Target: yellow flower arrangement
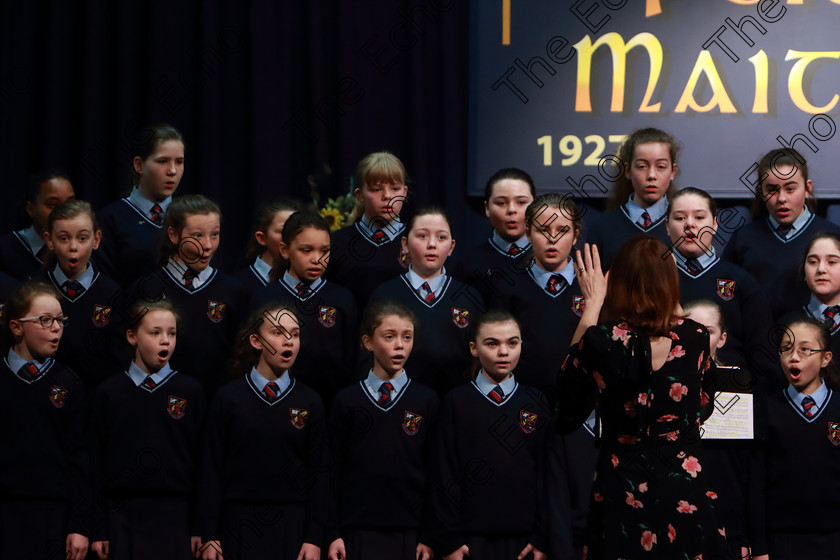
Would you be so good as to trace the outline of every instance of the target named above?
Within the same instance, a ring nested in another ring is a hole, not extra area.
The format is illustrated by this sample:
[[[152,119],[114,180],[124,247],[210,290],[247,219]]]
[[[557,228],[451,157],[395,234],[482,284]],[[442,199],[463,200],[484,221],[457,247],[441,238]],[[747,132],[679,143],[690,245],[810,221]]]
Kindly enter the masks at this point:
[[[334,201],[330,199],[326,207],[320,209],[320,214],[328,223],[331,232],[340,229],[343,225],[345,217],[339,209],[334,207],[330,207],[330,203]]]

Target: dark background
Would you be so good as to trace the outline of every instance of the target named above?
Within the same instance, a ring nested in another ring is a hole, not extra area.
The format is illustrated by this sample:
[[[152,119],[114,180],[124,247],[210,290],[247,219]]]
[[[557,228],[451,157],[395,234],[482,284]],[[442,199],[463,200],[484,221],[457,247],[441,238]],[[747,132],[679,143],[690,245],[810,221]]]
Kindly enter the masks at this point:
[[[130,188],[131,145],[148,123],[166,121],[180,129],[186,140],[186,165],[178,194],[201,193],[219,202],[223,211],[222,251],[224,268],[237,268],[257,203],[280,194],[311,201],[310,176],[316,175],[321,202],[347,192],[356,163],[367,153],[384,149],[397,154],[407,167],[414,204],[434,203],[447,207],[461,248],[476,243],[488,233],[479,201],[466,199],[469,0],[358,0],[352,1],[256,0],[252,2],[153,0],[128,2],[105,0],[19,2],[3,1],[0,57],[0,155],[3,171],[2,231],[26,225],[23,191],[29,174],[39,169],[58,167],[68,170],[78,196],[100,208],[126,195]]]

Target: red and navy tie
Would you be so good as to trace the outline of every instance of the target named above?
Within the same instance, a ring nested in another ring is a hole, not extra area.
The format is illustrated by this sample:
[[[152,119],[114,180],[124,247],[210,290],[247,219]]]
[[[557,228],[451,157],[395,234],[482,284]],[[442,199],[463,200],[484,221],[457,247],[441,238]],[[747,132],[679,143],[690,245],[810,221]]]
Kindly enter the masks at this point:
[[[521,250],[515,243],[510,245],[508,252],[509,255],[514,256],[518,255],[521,251]]]
[[[558,274],[553,274],[549,279],[546,284],[545,289],[549,294],[554,295],[558,294],[566,287],[567,283],[565,279],[562,275]]]
[[[431,303],[435,299],[435,295],[432,291],[428,283],[424,282],[420,288],[420,294],[426,303]]]
[[[497,403],[501,403],[504,398],[504,393],[500,386],[496,385],[488,394],[489,397]]]
[[[380,396],[378,400],[378,404],[384,407],[390,406],[391,402],[391,393],[393,389],[393,385],[389,382],[385,382],[380,385],[379,390]]]
[[[299,297],[306,299],[310,295],[311,289],[308,285],[303,282],[299,282],[296,286],[295,289]]]
[[[813,408],[815,405],[815,400],[809,396],[805,396],[802,401],[802,406],[804,410],[805,416],[809,419],[814,418],[814,413]]]
[[[690,258],[686,260],[686,266],[687,270],[692,276],[696,276],[698,274],[703,270],[702,266],[697,258]]]
[[[789,233],[793,228],[793,226],[789,224],[785,225],[786,224],[779,224],[776,229],[776,231],[782,239],[786,239]]]
[[[28,381],[32,381],[38,377],[39,373],[37,365],[33,362],[26,362],[19,371],[19,375],[23,378]]]
[[[265,395],[271,401],[275,400],[279,394],[279,387],[276,382],[271,381],[266,384],[263,390]]]
[[[157,383],[152,379],[151,375],[149,375],[143,380],[143,384],[147,389],[152,390],[156,387]]]
[[[187,270],[183,275],[183,279],[185,287],[192,292],[195,289],[193,283],[198,276],[196,272],[191,269],[187,269]]]
[[[68,280],[63,283],[61,287],[63,292],[70,298],[75,298],[83,293],[84,293],[85,289],[80,283],[74,280]]]
[[[835,317],[840,311],[840,305],[836,305],[827,307],[823,312],[824,322],[826,327],[833,333],[837,329],[837,325],[835,322]]]
[[[646,229],[651,225],[652,221],[650,216],[648,212],[644,211],[641,216],[640,223],[641,227],[645,229]]]
[[[162,208],[158,204],[154,204],[151,209],[150,218],[153,223],[157,225],[161,225],[163,218],[163,212]]]
[[[381,245],[382,244],[386,241],[386,237],[384,231],[380,229],[379,229],[372,234],[372,239],[377,245]]]

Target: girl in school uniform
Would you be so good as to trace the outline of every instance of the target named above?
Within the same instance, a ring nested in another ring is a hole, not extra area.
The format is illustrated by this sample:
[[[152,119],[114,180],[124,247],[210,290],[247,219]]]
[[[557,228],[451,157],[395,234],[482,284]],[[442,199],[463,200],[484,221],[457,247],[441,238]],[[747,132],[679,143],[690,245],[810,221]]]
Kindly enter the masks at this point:
[[[492,228],[491,237],[454,260],[451,274],[479,291],[486,302],[499,296],[499,290],[520,276],[529,262],[527,257],[531,244],[526,234],[525,212],[536,196],[534,181],[527,172],[516,168],[505,168],[494,173],[487,182],[485,189],[484,208]]]
[[[329,478],[328,444],[325,428],[324,406],[318,395],[290,374],[300,346],[300,325],[292,309],[270,305],[253,314],[238,339],[235,369],[245,374],[221,389],[216,396],[208,413],[201,467],[199,506],[200,526],[203,539],[202,558],[206,560],[319,560],[323,536]]]
[[[405,273],[380,285],[371,296],[371,302],[387,299],[400,302],[414,313],[418,321],[414,352],[408,364],[416,379],[442,394],[454,386],[468,382],[469,357],[464,350],[471,339],[472,327],[483,311],[483,303],[477,291],[447,274],[444,265],[455,246],[448,217],[442,209],[434,207],[420,208],[412,217],[402,240],[403,251],[410,256],[411,265]]]
[[[330,235],[328,223],[315,211],[303,210],[291,214],[284,224],[280,252],[286,267],[280,266],[279,279],[257,290],[251,297],[251,310],[272,302],[286,305],[294,309],[300,323],[302,342],[296,362],[298,379],[320,394],[325,403],[330,403],[338,390],[349,384],[354,379],[358,340],[358,315],[354,298],[346,288],[322,278],[330,256]]]
[[[209,396],[225,381],[226,363],[232,355],[232,349],[244,305],[244,299],[240,283],[209,264],[219,245],[221,213],[218,205],[201,195],[185,195],[174,200],[167,211],[162,226],[165,235],[162,243],[159,267],[138,279],[129,291],[129,301],[171,299],[182,312],[183,317],[178,355],[172,360],[172,367],[199,380]]]
[[[715,246],[717,230],[717,206],[713,198],[701,189],[686,187],[672,196],[665,224],[671,243],[670,250],[674,257],[679,273],[681,303],[696,300],[710,300],[718,304],[728,329],[727,345],[718,351],[724,363],[745,368],[779,385],[782,379],[775,350],[770,342],[769,335],[772,319],[764,291],[752,275],[737,265],[721,259]]]
[[[133,187],[128,196],[100,210],[99,219],[103,232],[103,241],[95,256],[95,261],[104,273],[118,281],[125,289],[139,276],[155,267],[163,219],[172,201],[172,196],[178,187],[184,173],[184,140],[180,132],[170,125],[162,123],[150,126],[144,133],[141,142],[136,145],[131,167]]]
[[[284,261],[280,251],[283,228],[286,221],[291,214],[302,209],[302,205],[295,200],[284,198],[279,198],[264,203],[258,208],[255,227],[251,238],[249,238],[246,253],[246,258],[250,265],[235,275],[249,294],[270,283],[271,270],[276,267],[280,268]]]
[[[798,268],[803,254],[813,236],[817,233],[826,231],[840,234],[840,227],[814,214],[816,203],[806,161],[797,151],[791,148],[773,150],[767,153],[758,164],[759,185],[755,192],[756,197],[753,204],[753,221],[740,228],[728,242],[724,254],[724,258],[742,267],[755,277],[765,289],[773,317],[777,319],[794,310],[804,301],[808,300],[808,289],[800,279]]]
[[[766,500],[766,535],[769,557],[775,560],[801,559],[826,560],[836,558],[840,542],[840,436],[840,402],[835,393],[837,386],[837,370],[828,347],[829,336],[821,322],[805,317],[790,323],[779,349],[781,366],[789,383],[786,389],[772,396],[768,404],[768,437],[764,452],[764,496]],[[805,479],[808,484],[795,484]]]
[[[26,212],[31,220],[31,225],[27,228],[0,235],[0,270],[14,277],[20,282],[24,282],[40,272],[43,266],[47,250],[43,235],[46,229],[48,216],[54,207],[67,200],[75,198],[74,190],[66,174],[60,171],[39,172],[30,178],[26,193]]]
[[[757,433],[753,441],[703,439],[710,481],[710,485],[718,490],[715,494],[717,516],[726,529],[727,545],[733,558],[761,558],[766,552],[766,542],[755,539],[758,534],[763,534],[763,511],[758,508],[759,503],[758,494],[763,490],[756,484],[758,457],[755,442],[764,436]],[[686,318],[691,319],[704,326],[709,331],[710,357],[712,361],[712,375],[716,375],[718,386],[722,384],[721,376],[729,374],[719,359],[718,353],[729,341],[726,324],[720,306],[712,300],[692,300],[683,306]],[[758,415],[765,408],[763,404],[755,401],[754,414]],[[743,388],[751,393],[757,394],[751,379],[750,385]],[[756,420],[756,427],[764,422]]]
[[[623,173],[615,183],[607,205],[608,211],[601,216],[593,226],[587,241],[598,246],[604,268],[608,269],[621,246],[634,235],[645,234],[654,236],[668,244],[665,222],[669,200],[676,190],[673,181],[677,171],[677,157],[680,146],[670,134],[656,128],[646,128],[635,131],[622,144],[619,154],[620,163],[623,167]]]
[[[408,266],[407,256],[401,247],[401,238],[406,226],[400,217],[408,192],[406,171],[401,161],[389,152],[375,152],[364,157],[357,166],[355,178],[356,186],[354,193],[363,215],[356,223],[332,233],[332,253],[326,278],[348,288],[353,294],[360,309],[364,308],[376,286],[402,274]]]
[[[335,465],[333,487],[331,522],[327,535],[329,560],[430,560],[433,554],[427,543],[427,471],[431,441],[440,401],[433,391],[410,378],[403,367],[412,350],[415,330],[415,315],[403,305],[389,301],[379,301],[371,305],[362,321],[362,343],[365,349],[373,353],[374,365],[364,380],[345,388],[335,397],[330,416],[330,432],[333,442]],[[388,488],[381,500],[371,499],[370,488]]]
[[[73,199],[57,205],[50,214],[44,236],[49,251],[46,261],[53,266],[34,278],[53,285],[62,297],[62,306],[72,325],[65,334],[55,359],[72,368],[81,378],[90,392],[107,376],[119,370],[131,358],[124,345],[122,293],[116,282],[102,273],[90,262],[92,253],[99,245],[102,235],[90,204],[84,201]]]
[[[52,560],[82,560],[87,552],[91,506],[88,451],[85,432],[86,410],[84,384],[72,371],[52,358],[58,348],[67,320],[61,308],[60,295],[49,285],[37,282],[24,284],[6,302],[7,336],[11,335],[10,347],[0,366],[0,436],[4,444],[0,447],[0,558],[32,558]]]
[[[536,560],[545,559],[546,519],[544,495],[544,467],[546,440],[553,423],[551,408],[544,394],[535,388],[519,384],[512,374],[518,363],[522,341],[519,327],[514,317],[505,311],[491,310],[479,321],[469,348],[481,366],[473,382],[452,389],[444,398],[439,417],[434,460],[432,505],[439,524],[437,550],[445,560],[461,560],[468,557],[488,560],[532,557]]]
[[[111,376],[99,388],[94,399],[92,418],[97,498],[92,548],[100,558],[139,559],[154,558],[176,560],[197,557],[201,540],[191,531],[192,509],[199,437],[206,408],[203,389],[197,380],[172,370],[169,363],[176,347],[178,315],[170,299],[153,302],[140,301],[129,310],[130,324],[125,336],[135,352],[134,359],[122,374]]]

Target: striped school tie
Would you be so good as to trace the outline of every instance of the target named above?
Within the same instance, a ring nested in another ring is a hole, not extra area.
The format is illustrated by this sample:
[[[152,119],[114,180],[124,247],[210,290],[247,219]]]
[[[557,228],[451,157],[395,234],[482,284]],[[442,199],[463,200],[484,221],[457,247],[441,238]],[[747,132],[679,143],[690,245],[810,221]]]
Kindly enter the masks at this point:
[[[151,209],[150,214],[150,218],[152,222],[156,225],[161,225],[163,218],[163,212],[162,207],[157,204],[154,204]]]
[[[277,398],[279,394],[279,387],[276,383],[272,381],[267,383],[264,388],[263,391],[266,396],[269,400],[273,402]]]
[[[377,245],[381,245],[382,244],[386,241],[386,237],[384,231],[380,229],[380,230],[375,231],[372,235],[372,239]]]
[[[20,369],[18,373],[20,377],[28,381],[31,381],[35,379],[39,376],[38,366],[33,362],[26,362]]]
[[[191,291],[195,290],[193,282],[198,276],[196,272],[191,269],[187,269],[187,270],[183,275],[184,286]]]
[[[61,288],[64,293],[70,298],[75,298],[81,295],[86,291],[84,287],[78,282],[74,280],[67,280],[62,284]]]
[[[390,406],[391,402],[391,393],[393,389],[393,385],[389,382],[384,382],[380,385],[379,390],[380,396],[377,402],[381,406],[386,407]]]
[[[806,418],[810,419],[814,417],[814,413],[813,408],[815,405],[815,400],[809,396],[805,396],[802,401],[802,405]]]
[[[435,295],[432,291],[428,283],[424,282],[419,289],[420,296],[423,298],[426,303],[431,303],[435,299]]]
[[[152,378],[150,375],[144,379],[142,383],[147,389],[151,390],[155,388],[157,384]]]
[[[642,226],[642,228],[646,229],[651,225],[652,221],[650,216],[648,212],[644,211],[642,214],[640,219],[638,223]]]
[[[567,286],[567,282],[563,276],[559,274],[553,274],[549,279],[546,284],[545,289],[550,295],[555,295],[561,292]]]
[[[501,403],[504,399],[504,393],[500,386],[496,385],[488,394],[489,397],[497,403]]]
[[[835,322],[835,317],[840,311],[840,305],[828,306],[823,312],[824,322],[825,325],[832,333],[836,330],[837,326]]]

